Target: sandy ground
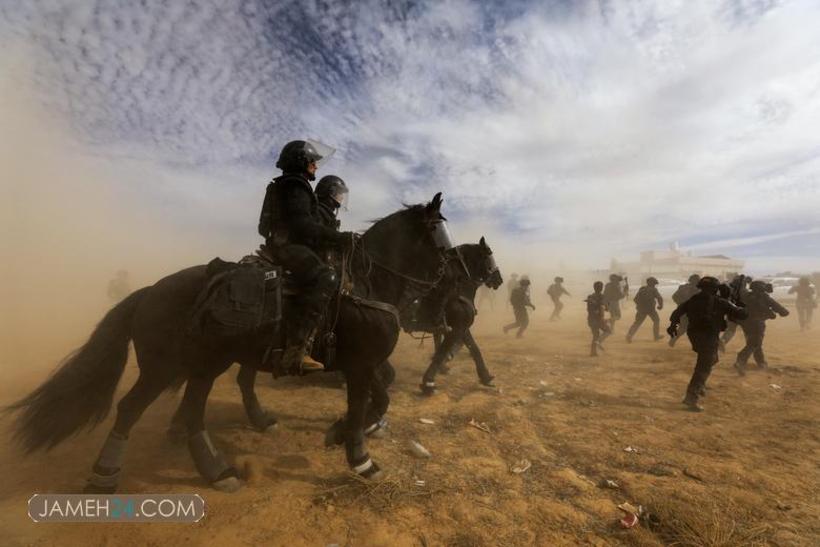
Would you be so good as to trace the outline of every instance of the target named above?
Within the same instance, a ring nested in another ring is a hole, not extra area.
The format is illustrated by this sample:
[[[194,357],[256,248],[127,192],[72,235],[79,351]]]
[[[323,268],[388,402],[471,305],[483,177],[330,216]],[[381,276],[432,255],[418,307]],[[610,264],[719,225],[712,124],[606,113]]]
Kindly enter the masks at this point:
[[[440,378],[440,394],[422,399],[417,386],[432,347],[404,336],[393,358],[399,374],[392,391],[389,436],[370,441],[371,454],[387,471],[387,479],[376,485],[361,484],[348,476],[341,449],[323,449],[323,432],[344,409],[343,395],[328,378],[273,381],[260,377],[258,395],[282,420],[277,430],[263,435],[247,427],[232,372],[221,379],[210,399],[208,422],[216,444],[244,467],[248,481],[238,494],[213,492],[199,478],[184,447],[170,444],[163,433],[177,400],[169,393],[151,407],[133,431],[120,491],[132,493],[200,493],[207,501],[207,517],[198,524],[34,524],[26,517],[26,500],[35,492],[79,492],[110,423],[72,439],[50,453],[23,458],[4,433],[0,461],[6,475],[0,483],[0,544],[5,545],[512,545],[820,545],[820,427],[820,342],[817,331],[800,334],[794,316],[772,322],[766,339],[771,368],[739,379],[730,367],[733,353],[724,358],[713,373],[703,415],[684,412],[680,402],[695,359],[685,340],[674,349],[653,341],[647,324],[630,346],[622,339],[628,321],[621,321],[602,358],[587,357],[589,336],[577,299],[568,301],[563,321],[549,323],[547,306],[540,307],[524,340],[502,335],[499,326],[508,314],[483,310],[474,331],[501,389],[480,388],[466,351],[452,362],[452,373]],[[25,362],[2,365],[1,403],[9,402],[41,381],[52,365]],[[653,517],[628,530],[620,529],[618,503],[642,505]],[[420,441],[433,455],[429,460],[417,459],[407,450],[410,440]],[[518,475],[510,467],[525,458],[532,466]],[[131,385],[135,368],[131,362],[120,389]],[[619,489],[602,488],[600,481],[615,480]],[[486,423],[489,433],[470,425],[470,420]],[[738,351],[742,335],[729,348]],[[419,422],[420,417],[435,421],[431,426]]]

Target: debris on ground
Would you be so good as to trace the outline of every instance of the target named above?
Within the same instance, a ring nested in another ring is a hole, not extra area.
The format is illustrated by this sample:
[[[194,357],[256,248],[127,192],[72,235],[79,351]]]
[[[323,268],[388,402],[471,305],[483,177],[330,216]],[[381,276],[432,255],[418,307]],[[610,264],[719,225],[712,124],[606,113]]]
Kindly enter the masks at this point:
[[[631,528],[638,524],[640,515],[644,512],[642,506],[636,507],[628,502],[624,502],[616,507],[626,514],[624,516],[620,521],[620,525],[624,528]]]
[[[620,489],[620,485],[615,481],[610,479],[602,479],[598,484],[599,487],[613,489]]]
[[[648,473],[657,476],[675,476],[675,471],[661,464],[656,464],[648,469]]]
[[[624,452],[631,453],[636,453],[634,454],[640,453],[639,449],[631,446],[626,446],[628,447],[624,448]]]
[[[483,431],[487,433],[491,433],[491,431],[489,427],[486,423],[482,422],[479,422],[472,418],[471,417],[469,424],[471,426]]]
[[[411,451],[416,457],[423,458],[431,458],[431,453],[422,445],[416,441],[410,441],[410,447]]]
[[[683,474],[688,477],[701,482],[705,482],[705,481],[701,476],[685,467],[683,470]]]
[[[531,462],[526,459],[522,459],[512,465],[510,469],[512,473],[517,474],[521,474],[525,472],[531,468]]]
[[[776,391],[778,391],[782,389],[782,387],[781,385],[772,383],[773,384],[769,384],[769,387]]]
[[[420,417],[419,422],[426,425],[434,425],[435,423],[433,420],[425,418],[421,418]]]

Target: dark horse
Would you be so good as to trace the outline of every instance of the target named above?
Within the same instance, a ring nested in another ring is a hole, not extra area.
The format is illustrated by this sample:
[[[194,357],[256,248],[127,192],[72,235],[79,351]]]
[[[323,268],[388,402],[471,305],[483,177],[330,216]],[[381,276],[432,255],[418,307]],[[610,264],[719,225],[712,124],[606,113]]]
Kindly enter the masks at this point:
[[[232,491],[240,486],[237,472],[215,448],[203,424],[207,399],[215,379],[235,362],[253,369],[266,370],[261,358],[272,333],[260,333],[242,341],[216,345],[192,337],[187,330],[194,303],[207,282],[205,266],[194,266],[166,277],[132,294],[108,312],[84,345],[69,356],[45,383],[9,408],[21,412],[15,423],[15,437],[28,452],[52,448],[83,428],[95,426],[107,416],[128,356],[128,340],[133,341],[140,372],[136,383],[118,403],[115,423],[96,461],[86,490],[93,492],[113,492],[117,485],[129,432],[140,416],[162,391],[183,379],[188,380],[183,398],[189,450],[200,474],[217,489]],[[376,478],[381,471],[368,455],[363,430],[375,370],[392,353],[399,334],[398,318],[390,305],[401,308],[432,290],[449,262],[432,238],[433,227],[444,220],[440,213],[441,195],[437,194],[429,204],[409,206],[374,223],[363,235],[350,260],[350,271],[354,285],[352,293],[337,300],[336,361],[347,380],[347,410],[344,435],[347,462],[353,471],[366,478]]]
[[[444,372],[444,360],[462,343],[467,346],[475,362],[480,382],[484,385],[491,385],[494,378],[487,368],[477,344],[469,330],[476,314],[473,302],[477,288],[483,285],[495,290],[504,282],[494,259],[491,250],[482,236],[479,244],[465,244],[452,249],[448,263],[443,276],[416,305],[414,314],[412,305],[407,307],[407,313],[401,313],[401,324],[408,331],[434,332],[436,350],[433,361],[437,367],[437,372]],[[383,418],[387,411],[390,400],[386,389],[393,381],[396,372],[388,360],[378,367],[371,386],[371,398],[365,420],[365,435],[373,435],[385,425]],[[251,425],[258,430],[263,432],[277,423],[276,417],[261,406],[255,393],[256,370],[242,365],[236,379],[241,392],[246,414]],[[173,439],[185,437],[183,400],[172,421],[169,434]],[[326,440],[327,445],[343,443],[344,422],[340,420],[328,430]],[[447,345],[441,349],[445,331],[451,332]]]
[[[435,343],[435,350],[429,366],[423,376],[421,387],[423,395],[431,395],[436,391],[435,377],[438,372],[446,372],[445,363],[457,350],[461,344],[466,345],[474,361],[480,383],[490,387],[494,378],[489,371],[478,346],[470,331],[476,315],[474,300],[478,288],[483,285],[495,290],[504,282],[494,259],[491,249],[482,236],[478,244],[460,245],[450,251],[461,259],[449,263],[448,272],[443,282],[421,299],[416,320],[410,323],[403,321],[402,326],[407,330],[414,330],[433,333]]]

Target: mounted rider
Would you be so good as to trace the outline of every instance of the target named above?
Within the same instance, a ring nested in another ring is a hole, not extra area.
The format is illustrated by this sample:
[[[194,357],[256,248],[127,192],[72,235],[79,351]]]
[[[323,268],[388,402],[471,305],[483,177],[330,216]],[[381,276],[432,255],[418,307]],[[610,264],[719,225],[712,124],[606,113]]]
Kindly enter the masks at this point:
[[[325,226],[339,232],[341,222],[338,218],[339,210],[346,207],[349,191],[347,186],[341,178],[335,175],[326,175],[319,180],[314,191],[318,202],[317,215],[320,222]],[[324,259],[338,271],[339,254],[336,246],[320,249],[320,256]]]
[[[300,293],[294,300],[294,306],[287,323],[286,347],[281,360],[274,373],[302,373],[323,370],[324,366],[310,357],[310,349],[318,325],[337,288],[338,278],[334,270],[318,253],[328,249],[338,249],[352,245],[355,235],[351,232],[340,232],[323,224],[320,218],[319,201],[311,186],[320,162],[330,156],[333,150],[319,152],[323,145],[311,141],[297,140],[285,144],[275,165],[284,173],[268,184],[260,216],[258,231],[265,239],[266,249],[274,261],[285,269],[300,289]]]

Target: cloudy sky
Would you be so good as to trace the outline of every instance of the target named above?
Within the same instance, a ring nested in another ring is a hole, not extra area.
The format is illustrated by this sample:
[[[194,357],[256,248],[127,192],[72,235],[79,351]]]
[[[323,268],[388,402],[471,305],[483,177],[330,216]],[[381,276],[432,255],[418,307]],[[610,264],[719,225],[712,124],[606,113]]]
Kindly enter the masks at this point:
[[[279,147],[293,138],[312,137],[339,148],[324,172],[343,175],[353,192],[345,223],[354,228],[407,202],[420,202],[442,189],[453,232],[466,241],[486,232],[497,247],[540,249],[546,257],[605,268],[611,256],[629,257],[646,248],[664,248],[674,240],[700,254],[723,253],[747,259],[753,270],[820,267],[820,2],[763,0],[573,1],[311,1],[212,0],[160,2],[0,0],[0,46],[26,58],[24,77],[41,109],[67,125],[83,153],[115,166],[121,174],[112,184],[114,193],[181,229],[204,230],[230,238],[243,251],[254,243],[259,204]]]

